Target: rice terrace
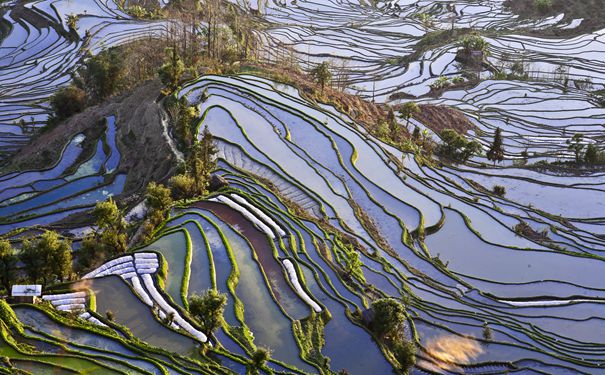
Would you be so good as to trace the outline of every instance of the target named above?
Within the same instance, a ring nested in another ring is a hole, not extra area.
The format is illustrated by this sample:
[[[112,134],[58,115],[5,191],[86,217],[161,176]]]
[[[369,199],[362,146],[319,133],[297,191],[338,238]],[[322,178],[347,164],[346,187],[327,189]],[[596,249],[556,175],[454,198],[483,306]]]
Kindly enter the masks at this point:
[[[339,374],[605,374],[605,0],[0,0],[0,374]]]

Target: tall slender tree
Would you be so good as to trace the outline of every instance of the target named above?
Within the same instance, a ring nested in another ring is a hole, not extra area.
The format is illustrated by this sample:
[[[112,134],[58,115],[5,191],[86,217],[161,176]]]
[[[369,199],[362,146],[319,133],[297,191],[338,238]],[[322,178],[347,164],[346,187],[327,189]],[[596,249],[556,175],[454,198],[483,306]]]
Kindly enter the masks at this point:
[[[401,118],[406,120],[406,128],[409,132],[409,122],[412,117],[417,114],[421,112],[420,107],[414,102],[408,101],[410,102],[407,102],[401,107],[399,111],[400,117]]]
[[[16,264],[17,258],[15,249],[8,240],[2,239],[0,242],[0,280],[4,288],[8,291],[13,280],[16,269]]]
[[[487,159],[494,162],[494,165],[496,162],[500,162],[504,159],[503,138],[502,140],[501,128],[497,127],[494,139],[491,146],[487,153]]]
[[[313,69],[311,73],[315,81],[320,85],[321,89],[321,94],[323,95],[326,84],[327,86],[331,82],[332,78],[332,74],[330,70],[330,64],[325,61],[318,65]]]

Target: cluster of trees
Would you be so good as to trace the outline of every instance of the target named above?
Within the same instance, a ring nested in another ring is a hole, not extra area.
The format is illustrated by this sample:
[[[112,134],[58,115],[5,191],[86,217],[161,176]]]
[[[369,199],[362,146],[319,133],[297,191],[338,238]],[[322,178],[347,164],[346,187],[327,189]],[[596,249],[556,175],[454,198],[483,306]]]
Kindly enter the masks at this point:
[[[573,135],[571,139],[567,140],[568,149],[574,153],[575,159],[576,164],[599,165],[605,165],[605,151],[600,151],[596,144],[592,143],[586,143],[582,134],[577,133]]]
[[[416,348],[414,344],[406,339],[403,334],[407,318],[405,306],[399,301],[393,298],[384,298],[373,301],[371,306],[372,316],[369,326],[371,330],[381,342],[387,345],[400,365],[401,370],[406,371],[414,365],[416,360]]]
[[[199,109],[195,106],[191,106],[185,96],[178,98],[171,96],[166,99],[164,106],[170,117],[172,122],[172,126],[174,130],[173,134],[178,142],[181,149],[185,149],[186,150],[192,146],[194,142],[194,134],[196,130],[197,120],[199,116]]]
[[[331,73],[330,62],[324,61],[316,66],[310,73],[315,82],[320,86],[321,90],[321,94],[323,97],[325,86],[331,84],[333,77],[332,71]]]
[[[195,140],[192,146],[188,149],[185,162],[182,167],[183,171],[170,179],[169,183],[174,199],[184,199],[199,196],[207,195],[210,181],[211,172],[216,168],[217,163],[215,155],[218,151],[213,138],[207,127],[205,127],[199,140]]]
[[[455,162],[465,162],[474,155],[480,154],[482,148],[480,143],[475,140],[470,141],[453,129],[445,129],[441,131],[440,136],[443,142],[437,146],[437,151],[440,156]]]
[[[219,0],[181,0],[172,2],[161,12],[156,3],[148,3],[134,4],[124,9],[137,18],[153,18],[166,17],[169,21],[167,31],[162,37],[148,37],[122,46],[109,48],[94,56],[90,52],[84,55],[70,85],[58,91],[51,97],[50,104],[53,113],[48,121],[51,126],[74,115],[89,106],[101,103],[111,96],[133,87],[143,81],[155,77],[157,73],[170,90],[175,90],[186,73],[197,75],[203,71],[219,73],[234,62],[248,59],[256,56],[261,44],[255,32],[256,25],[253,16],[248,12],[243,11],[235,4],[225,4]],[[77,26],[77,16],[71,14],[68,18],[68,23],[74,30]]]
[[[186,199],[203,196],[208,194],[212,171],[216,168],[217,163],[216,158],[217,149],[212,135],[206,127],[202,133],[200,140],[195,140],[190,148],[185,149],[186,159],[181,167],[181,172],[170,178],[168,182],[168,187],[152,181],[147,187],[145,196],[146,200],[147,212],[140,238],[142,242],[149,240],[154,229],[163,222],[175,200]]]
[[[210,337],[215,331],[223,325],[223,315],[227,300],[227,296],[223,293],[218,292],[216,289],[208,289],[202,295],[194,294],[188,298],[188,308],[191,315],[201,327],[203,333]],[[270,358],[271,352],[267,348],[258,347],[252,355],[247,367],[249,372],[253,374],[260,374],[261,370],[265,369],[266,363]]]
[[[41,235],[35,238],[27,238],[23,240],[19,251],[6,239],[0,239],[0,280],[3,288],[8,292],[12,284],[19,282],[41,283],[46,284],[58,281],[62,282],[71,278],[73,274],[72,265],[72,250],[70,241],[62,238],[55,231],[46,231]]]
[[[49,120],[51,125],[68,118],[84,109],[88,106],[100,103],[128,86],[128,70],[125,63],[125,52],[123,48],[114,47],[106,50],[94,56],[87,54],[73,76],[73,82],[69,85],[58,90],[50,99],[50,105],[53,112]]]
[[[202,295],[194,294],[188,298],[189,313],[194,317],[201,327],[203,333],[210,336],[222,325],[224,308],[225,308],[227,302],[227,298],[225,294],[219,292],[215,289],[207,289]]]
[[[122,212],[111,197],[109,200],[97,203],[92,213],[95,220],[95,226],[93,231],[84,237],[82,241],[81,247],[78,252],[77,263],[79,269],[87,269],[97,267],[107,259],[126,252],[128,245],[127,226]]]

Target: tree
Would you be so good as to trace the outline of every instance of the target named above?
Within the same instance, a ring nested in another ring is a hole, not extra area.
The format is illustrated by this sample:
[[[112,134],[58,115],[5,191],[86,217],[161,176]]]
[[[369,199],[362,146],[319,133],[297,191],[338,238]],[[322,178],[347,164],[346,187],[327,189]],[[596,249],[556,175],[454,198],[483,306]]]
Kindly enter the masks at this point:
[[[95,104],[103,101],[116,93],[125,86],[127,71],[124,61],[125,61],[124,53],[116,47],[112,47],[99,53],[95,56],[88,58],[77,72],[75,79],[79,87],[85,90],[89,104]]]
[[[159,69],[158,73],[161,80],[163,84],[167,86],[170,91],[175,91],[179,86],[180,81],[182,76],[185,71],[185,66],[175,47],[171,47],[166,49],[166,53],[168,56],[166,63]]]
[[[588,164],[595,164],[598,160],[598,151],[597,147],[593,144],[591,143],[586,147],[586,151],[584,155],[584,161]]]
[[[209,336],[222,325],[222,318],[227,299],[226,295],[214,289],[208,289],[201,295],[194,294],[189,299],[189,311],[201,324],[203,332]]]
[[[194,179],[194,191],[195,195],[203,195],[207,194],[207,189],[209,184],[211,172],[215,169],[217,164],[215,156],[218,151],[212,135],[206,126],[203,131],[201,139],[195,142],[192,147],[186,162],[187,172]]]
[[[0,242],[0,281],[3,287],[8,291],[10,290],[10,284],[12,283],[16,269],[15,269],[17,260],[15,248],[11,244],[9,240],[3,239]]]
[[[124,253],[127,249],[126,223],[122,213],[113,199],[109,198],[107,201],[97,202],[92,214],[96,221],[97,229],[95,233],[95,239],[107,254],[112,255],[118,253]]]
[[[482,335],[483,337],[486,341],[492,341],[493,339],[493,334],[492,330],[489,326],[488,322],[484,322],[483,327]]]
[[[587,145],[586,150],[584,156],[584,160],[586,164],[593,165],[598,165],[605,164],[605,152],[599,150],[597,146],[593,143]]]
[[[579,133],[575,133],[571,139],[566,141],[568,145],[568,150],[573,151],[575,156],[575,160],[577,164],[581,162],[581,153],[585,146],[583,142],[583,135]]]
[[[485,56],[489,55],[489,43],[483,38],[479,35],[475,33],[465,36],[461,42],[460,41],[460,46],[464,49],[465,53],[470,54],[474,51],[481,52],[485,58]]]
[[[393,345],[393,352],[395,355],[395,357],[399,363],[402,370],[407,373],[408,369],[414,366],[416,359],[416,347],[411,341],[399,339]]]
[[[443,156],[457,162],[465,162],[472,156],[481,152],[481,145],[476,141],[469,141],[453,129],[445,129],[441,131],[440,136],[443,142],[438,146],[438,152]]]
[[[260,374],[260,371],[265,367],[266,363],[270,358],[271,354],[270,350],[266,348],[259,347],[252,355],[250,360],[249,367],[253,374]]]
[[[170,178],[168,183],[171,189],[173,197],[176,199],[183,199],[195,195],[194,191],[195,183],[195,179],[191,176],[187,174],[179,174]]]
[[[66,119],[77,113],[81,112],[86,107],[86,93],[81,89],[74,85],[71,85],[61,88],[54,94],[50,97],[50,105],[53,112],[52,118],[58,121]]]
[[[501,162],[504,158],[504,153],[502,137],[501,132],[501,128],[497,127],[493,142],[487,154],[487,159],[494,162]]]
[[[409,124],[410,118],[411,118],[416,114],[420,113],[421,111],[419,106],[414,102],[409,101],[411,102],[407,102],[400,108],[399,112],[400,118],[405,119],[406,121],[406,128],[409,132]]]
[[[66,17],[66,23],[70,31],[76,31],[77,29],[77,23],[79,19],[79,16],[75,14],[68,14]]]
[[[380,339],[389,339],[398,336],[401,332],[403,330],[406,319],[406,310],[402,303],[393,298],[384,298],[376,300],[372,304],[373,318],[370,326]]]
[[[156,184],[155,182],[151,182],[147,187],[145,196],[147,205],[147,207],[151,210],[162,213],[163,215],[169,210],[173,203],[170,189],[161,184]]]
[[[364,282],[365,280],[362,267],[363,263],[360,259],[358,252],[351,248],[352,249],[345,250],[345,266],[344,268],[346,277],[349,278],[352,276],[354,276],[361,281]]]
[[[321,93],[323,96],[325,86],[331,82],[332,78],[332,74],[330,70],[330,64],[325,61],[316,66],[311,72],[312,75],[315,81],[320,85],[321,89]]]
[[[432,17],[430,14],[426,13],[419,13],[421,14],[417,14],[417,17],[420,21],[425,31],[427,31],[434,26],[434,22]]]
[[[57,278],[62,281],[70,277],[72,273],[72,251],[70,242],[67,240],[62,240],[56,232],[52,231],[47,231],[36,239],[24,239],[22,246],[20,256],[30,281],[35,282],[41,280],[46,283]]]
[[[167,101],[166,108],[171,117],[173,126],[178,139],[181,145],[188,148],[193,144],[193,134],[192,129],[199,115],[199,109],[195,106],[190,106],[187,98],[184,96],[179,99],[174,99],[171,101]]]

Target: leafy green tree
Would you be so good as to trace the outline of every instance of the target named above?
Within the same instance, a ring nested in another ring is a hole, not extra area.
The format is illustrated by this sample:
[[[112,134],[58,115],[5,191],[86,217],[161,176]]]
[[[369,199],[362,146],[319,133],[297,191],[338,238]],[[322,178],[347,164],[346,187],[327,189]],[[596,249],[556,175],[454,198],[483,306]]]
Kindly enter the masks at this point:
[[[416,346],[410,341],[403,339],[398,339],[393,345],[393,352],[396,358],[400,365],[401,370],[408,374],[409,369],[413,367],[416,362]]]
[[[489,149],[487,153],[487,159],[494,162],[501,162],[504,158],[503,140],[502,139],[501,128],[497,127],[493,142]]]
[[[584,155],[584,161],[588,164],[595,164],[598,160],[598,150],[596,146],[592,143],[586,147],[586,151]]]
[[[168,57],[166,63],[159,69],[158,73],[161,80],[163,84],[167,86],[170,91],[175,91],[179,86],[182,76],[185,71],[185,65],[182,60],[177,51],[176,48],[167,48],[166,53]]]
[[[66,119],[77,113],[81,112],[86,106],[86,93],[78,87],[74,85],[70,85],[59,89],[55,94],[53,94],[50,99],[50,105],[53,112],[52,116],[54,120],[59,121]]]
[[[161,184],[158,184],[152,181],[147,187],[145,196],[147,205],[149,209],[165,214],[170,208],[172,206],[173,202],[170,189]]]
[[[0,243],[0,281],[2,285],[7,291],[10,290],[10,286],[14,279],[16,268],[17,257],[15,248],[11,245],[10,241],[1,238]]]
[[[583,148],[584,150],[585,145],[583,142],[583,135],[579,133],[575,133],[571,139],[566,141],[568,145],[568,150],[573,151],[575,156],[575,160],[577,164],[581,162],[581,155]]]
[[[489,43],[483,38],[479,34],[474,33],[464,37],[462,41],[461,40],[460,45],[469,55],[473,51],[479,51],[483,53],[483,57],[489,55]]]
[[[217,163],[215,155],[218,151],[213,138],[207,127],[205,127],[200,140],[195,142],[192,147],[186,162],[187,172],[194,180],[194,191],[195,195],[203,195],[207,194],[210,177],[211,172],[216,168]]]
[[[421,13],[416,16],[420,21],[425,31],[427,31],[434,26],[434,24],[433,17],[428,13]]]
[[[419,106],[414,102],[409,101],[411,102],[407,102],[400,108],[399,112],[400,118],[405,119],[406,121],[406,129],[409,129],[409,122],[411,118],[415,115],[420,113],[421,111]]]
[[[258,375],[265,366],[267,362],[270,358],[271,354],[270,350],[266,348],[259,347],[252,355],[249,364],[249,368],[252,373]]]
[[[481,152],[481,145],[476,141],[469,141],[453,129],[445,129],[439,134],[443,142],[438,146],[438,152],[443,156],[457,162],[465,162],[472,156]]]
[[[187,98],[184,96],[179,99],[173,99],[167,101],[166,108],[171,117],[176,136],[182,145],[187,148],[191,147],[193,140],[193,134],[192,130],[199,115],[199,109],[195,106],[190,106]]]
[[[66,23],[68,27],[71,31],[76,31],[77,29],[77,23],[79,19],[79,16],[75,14],[68,14],[66,17]]]
[[[364,263],[360,260],[359,253],[353,249],[349,249],[351,250],[345,251],[345,266],[344,268],[346,277],[349,278],[352,276],[354,276],[361,281],[365,281],[362,267]]]
[[[315,81],[320,85],[321,89],[321,94],[323,95],[326,84],[327,86],[332,80],[332,74],[330,68],[330,64],[325,61],[316,66],[311,72],[312,75]]]
[[[168,183],[171,189],[173,197],[176,199],[184,199],[195,195],[195,186],[196,182],[194,178],[188,174],[178,174],[172,177],[171,177]]]
[[[221,326],[222,322],[224,309],[227,301],[226,295],[214,289],[208,289],[201,295],[193,294],[189,299],[189,313],[198,320],[202,327],[203,332],[209,336]]]
[[[101,252],[108,255],[113,255],[123,253],[127,250],[127,246],[126,223],[122,213],[113,199],[109,198],[107,201],[97,202],[92,214],[95,219],[97,229],[90,239],[96,244],[96,248]]]
[[[584,156],[584,160],[586,164],[593,165],[600,165],[605,164],[605,152],[599,150],[597,146],[593,143],[587,145],[586,150]]]
[[[376,300],[372,304],[373,318],[371,323],[371,327],[374,333],[381,339],[391,339],[399,336],[403,330],[406,320],[406,310],[402,303],[393,298],[384,298]]]
[[[260,374],[260,372],[265,366],[268,361],[269,361],[271,354],[270,350],[266,348],[258,347],[252,355],[249,363],[249,367],[250,371],[254,374]]]
[[[86,91],[89,104],[95,104],[103,101],[115,94],[125,86],[127,71],[126,67],[124,63],[125,57],[121,50],[115,47],[113,47],[99,53],[95,56],[88,58],[77,72],[76,81],[79,86]]]
[[[62,281],[70,277],[72,273],[72,251],[70,242],[67,240],[62,240],[56,232],[52,231],[47,231],[36,239],[24,239],[21,250],[20,258],[24,265],[26,273],[32,282],[37,282],[41,280],[45,283],[58,279]]]

